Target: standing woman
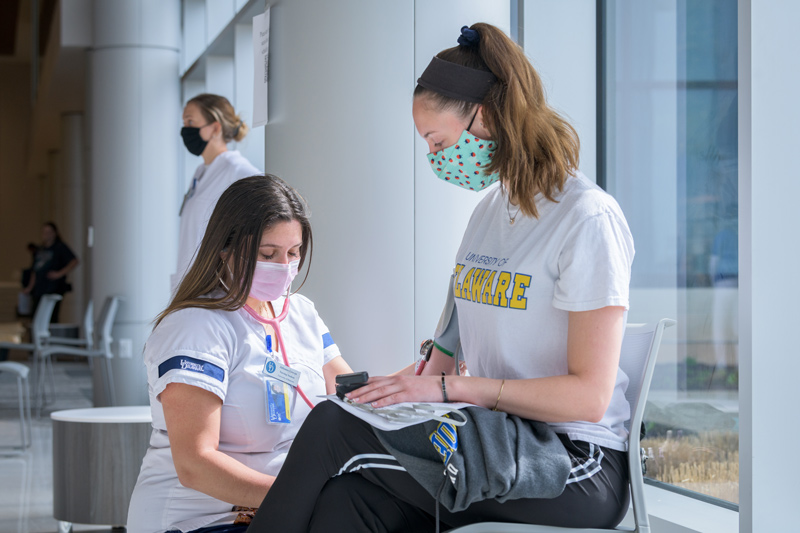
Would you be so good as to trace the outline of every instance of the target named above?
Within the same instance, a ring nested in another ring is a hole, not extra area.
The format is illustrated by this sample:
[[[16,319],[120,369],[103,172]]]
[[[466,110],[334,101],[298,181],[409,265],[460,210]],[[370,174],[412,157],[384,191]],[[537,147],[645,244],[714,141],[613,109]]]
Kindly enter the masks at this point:
[[[48,294],[54,294],[63,295],[72,289],[67,280],[67,275],[78,266],[79,260],[70,248],[62,240],[55,223],[46,221],[42,229],[42,244],[35,252],[33,265],[27,286],[23,289],[23,293],[32,295],[32,312],[34,314],[43,295]],[[55,305],[51,319],[54,324],[58,322],[61,301],[57,301]]]
[[[489,465],[503,449],[513,451],[494,473],[505,488],[479,497],[463,509],[441,509],[441,522],[448,527],[489,520],[576,527],[614,527],[628,509],[626,442],[630,407],[623,395],[629,381],[618,365],[628,303],[630,271],[634,253],[630,231],[617,202],[578,171],[579,143],[575,130],[546,103],[540,79],[521,48],[496,27],[481,23],[462,28],[458,46],[440,52],[425,70],[414,93],[413,114],[417,130],[430,146],[429,160],[437,177],[469,190],[479,190],[499,182],[478,204],[467,227],[454,264],[455,321],[437,337],[421,375],[396,375],[370,378],[368,384],[348,394],[349,399],[378,408],[405,401],[454,401],[474,404],[478,432],[483,419],[508,432],[481,432],[485,439],[464,439],[469,425],[450,431],[448,445],[433,449],[434,433],[416,441],[423,452],[448,462],[455,448],[482,458],[470,464]],[[314,410],[299,433],[282,470],[251,526],[251,531],[324,531],[334,523],[349,531],[419,531],[434,525],[438,494],[405,456],[391,453],[385,436],[329,401]],[[536,454],[514,455],[513,450],[529,450],[538,438],[519,428],[535,427],[558,444],[546,453],[560,466],[556,497],[533,496],[536,483],[526,486],[517,478],[542,473],[529,466]],[[438,475],[440,486],[464,484],[479,493],[486,485],[475,486],[470,472],[449,470],[447,476]],[[471,376],[457,376],[453,355],[459,342]],[[380,458],[383,467],[350,468],[354,460],[367,454]],[[327,434],[325,446],[314,445],[318,434]]]
[[[233,107],[225,97],[208,93],[198,95],[189,100],[183,111],[183,127],[180,134],[189,153],[203,158],[203,163],[196,169],[191,185],[184,198],[180,211],[180,226],[177,266],[170,282],[173,292],[193,261],[203,236],[207,224],[216,203],[223,191],[235,180],[262,173],[237,151],[228,151],[227,143],[241,141],[247,135],[248,127],[236,113]]]
[[[243,532],[247,527],[247,512],[258,506],[273,483],[299,427],[321,395],[333,393],[335,374],[351,372],[311,301],[298,294],[289,294],[293,278],[311,256],[312,236],[306,205],[298,193],[279,178],[261,175],[238,180],[222,194],[208,224],[197,258],[180,284],[171,304],[159,315],[144,350],[152,415],[153,432],[130,503],[127,528],[130,533],[197,532]]]

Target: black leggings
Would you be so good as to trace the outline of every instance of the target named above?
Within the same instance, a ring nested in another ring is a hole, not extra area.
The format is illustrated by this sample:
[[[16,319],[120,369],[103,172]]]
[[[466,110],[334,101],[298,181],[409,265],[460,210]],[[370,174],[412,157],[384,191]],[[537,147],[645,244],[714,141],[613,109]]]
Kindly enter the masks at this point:
[[[308,416],[293,443],[284,465],[251,524],[248,533],[345,531],[370,533],[381,532],[431,531],[435,528],[436,500],[394,460],[376,437],[370,425],[351,415],[332,402],[321,402]],[[453,514],[441,506],[439,512],[443,530],[482,521],[497,521],[575,527],[614,527],[622,520],[628,508],[627,459],[625,453],[604,448],[600,472],[581,481],[568,484],[561,495],[552,499],[521,499],[500,503],[495,500],[476,502],[463,511]],[[561,438],[574,462],[588,457],[588,443]]]

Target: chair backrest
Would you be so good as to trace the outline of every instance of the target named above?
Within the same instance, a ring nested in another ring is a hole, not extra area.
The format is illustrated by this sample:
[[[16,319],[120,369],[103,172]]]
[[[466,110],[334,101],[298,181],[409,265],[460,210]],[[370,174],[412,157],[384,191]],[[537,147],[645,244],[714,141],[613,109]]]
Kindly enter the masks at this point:
[[[103,350],[108,358],[112,356],[111,345],[113,339],[111,333],[121,297],[114,295],[107,297],[104,302],[103,307],[96,322],[94,330],[94,347],[99,350]]]
[[[93,301],[89,299],[85,312],[83,322],[83,337],[86,341],[89,349],[93,348],[94,336],[94,314]]]
[[[623,339],[619,366],[630,379],[626,395],[631,408],[631,417],[626,426],[630,433],[628,443],[629,472],[636,530],[640,533],[649,533],[650,529],[643,491],[643,476],[640,452],[640,429],[650,385],[664,328],[677,324],[673,319],[662,319],[658,322],[651,324],[628,324]]]
[[[52,315],[54,311],[56,303],[62,299],[62,296],[55,294],[46,294],[41,297],[32,321],[31,331],[33,343],[38,351],[40,350],[50,336],[49,328]]]

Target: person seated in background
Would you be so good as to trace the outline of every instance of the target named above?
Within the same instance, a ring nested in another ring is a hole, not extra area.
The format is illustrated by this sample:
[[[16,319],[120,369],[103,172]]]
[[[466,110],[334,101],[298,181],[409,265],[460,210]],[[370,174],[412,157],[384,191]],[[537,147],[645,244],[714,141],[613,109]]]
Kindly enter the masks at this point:
[[[71,286],[67,281],[67,275],[78,266],[79,260],[72,251],[62,240],[54,222],[46,222],[42,229],[42,244],[35,253],[33,266],[28,282],[23,290],[23,294],[30,294],[32,298],[32,314],[34,314],[42,297],[46,294],[54,294],[63,295],[71,290]],[[60,300],[55,305],[51,320],[54,324],[59,321]]]
[[[281,179],[268,175],[248,177],[235,182],[223,192],[210,218],[196,258],[167,308],[158,317],[144,350],[153,423],[152,435],[130,503],[127,528],[130,533],[162,533],[166,531],[245,531],[249,515],[239,507],[256,508],[271,487],[298,430],[320,395],[334,393],[336,374],[352,372],[310,300],[289,290],[298,270],[311,259],[312,234],[307,207],[302,197]]]

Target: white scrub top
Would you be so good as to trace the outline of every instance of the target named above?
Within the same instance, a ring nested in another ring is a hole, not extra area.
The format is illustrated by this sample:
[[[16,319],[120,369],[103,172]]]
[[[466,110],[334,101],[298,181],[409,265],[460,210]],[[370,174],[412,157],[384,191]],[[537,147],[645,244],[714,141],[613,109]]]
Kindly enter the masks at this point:
[[[194,185],[187,194],[180,217],[180,228],[176,271],[171,277],[171,289],[173,293],[191,264],[203,238],[209,220],[215,206],[221,195],[233,182],[246,177],[263,174],[237,151],[227,151],[218,155],[208,166],[201,164],[197,169],[193,178]]]
[[[263,326],[244,310],[230,311],[191,308],[170,313],[155,329],[146,343],[144,357],[147,372],[153,429],[150,442],[130,504],[127,529],[131,533],[159,533],[171,530],[189,531],[219,522],[231,523],[235,517],[231,505],[181,485],[174,466],[162,406],[158,397],[169,383],[184,383],[210,391],[223,401],[218,449],[249,467],[266,474],[277,475],[294,437],[310,409],[294,388],[290,391],[291,424],[271,424],[267,422],[265,364],[270,357],[266,350],[266,335]],[[298,294],[291,296],[289,312],[281,327],[290,367],[301,372],[299,386],[310,400],[316,404],[326,392],[322,366],[341,354],[311,301]],[[283,308],[282,299],[272,303],[277,313]],[[282,362],[282,355],[273,352],[272,359]]]

